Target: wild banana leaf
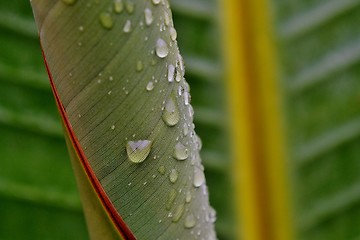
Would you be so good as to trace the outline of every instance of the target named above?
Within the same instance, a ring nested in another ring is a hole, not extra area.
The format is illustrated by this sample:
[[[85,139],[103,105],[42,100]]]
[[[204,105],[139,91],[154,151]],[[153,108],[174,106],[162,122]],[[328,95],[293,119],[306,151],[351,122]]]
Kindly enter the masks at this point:
[[[215,211],[209,206],[208,193],[199,152],[202,146],[201,141],[194,131],[193,118],[194,111],[190,103],[189,86],[184,78],[184,64],[177,45],[177,33],[173,25],[170,7],[168,1],[113,1],[90,2],[83,0],[50,1],[34,0],[32,6],[39,32],[43,55],[58,108],[63,121],[70,151],[73,151],[73,165],[84,204],[84,210],[88,225],[91,239],[184,239],[197,238],[216,239],[213,224],[216,218]],[[105,220],[109,224],[102,224]]]

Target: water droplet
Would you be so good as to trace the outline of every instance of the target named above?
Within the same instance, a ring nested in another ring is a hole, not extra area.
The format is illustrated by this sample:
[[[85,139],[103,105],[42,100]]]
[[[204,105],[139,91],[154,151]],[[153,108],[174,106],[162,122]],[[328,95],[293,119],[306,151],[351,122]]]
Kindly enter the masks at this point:
[[[79,26],[79,28],[78,28],[80,32],[84,31],[84,27],[83,26]]]
[[[185,228],[189,228],[189,229],[194,227],[196,224],[196,219],[193,214],[188,214],[190,215],[187,215],[184,222],[184,226]]]
[[[114,0],[114,9],[115,13],[121,13],[123,11],[124,7],[123,1],[121,0]]]
[[[125,7],[128,13],[131,14],[134,12],[135,6],[135,5],[132,1],[128,0],[125,2]]]
[[[147,92],[148,91],[152,91],[154,88],[154,84],[151,80],[150,83],[149,81],[146,87]]]
[[[175,73],[175,69],[174,65],[170,64],[169,63],[168,70],[168,80],[169,82],[173,82]]]
[[[110,13],[108,13],[104,12],[100,14],[99,19],[102,26],[106,29],[111,29],[113,26],[113,21],[111,17]]]
[[[113,131],[115,129],[115,125],[112,125],[111,128]]]
[[[171,189],[168,196],[168,200],[166,204],[166,210],[170,210],[176,197],[177,193],[178,192],[174,189]]]
[[[169,126],[174,126],[179,122],[180,118],[178,107],[175,102],[172,96],[171,96],[166,103],[165,106],[162,117],[163,121]]]
[[[150,153],[151,147],[152,142],[148,140],[140,140],[138,141],[128,141],[126,145],[126,149],[129,160],[133,162],[134,163],[140,163],[144,161]]]
[[[163,166],[161,166],[158,168],[158,172],[162,175],[164,175],[166,170],[167,169]]]
[[[180,142],[179,142],[175,145],[174,152],[174,157],[178,160],[186,160],[188,158],[189,154],[189,150]]]
[[[179,221],[182,216],[184,212],[185,207],[184,204],[181,204],[177,206],[173,215],[172,222],[176,223],[177,222]]]
[[[72,5],[76,3],[76,0],[63,0],[61,1],[67,5]]]
[[[188,125],[185,123],[184,122],[183,131],[184,136],[187,136],[189,131]]]
[[[143,70],[144,66],[142,62],[143,61],[138,60],[140,61],[137,61],[136,70],[139,72]]]
[[[170,31],[170,36],[173,41],[175,41],[177,37],[177,33],[175,29],[176,28],[171,27],[169,31]]]
[[[169,175],[169,178],[171,183],[175,183],[177,181],[178,177],[178,173],[176,169],[172,169]]]
[[[189,105],[190,103],[191,96],[190,96],[189,92],[185,91],[184,94],[184,101],[185,105]]]
[[[127,20],[124,26],[123,30],[125,33],[129,33],[131,30],[131,21],[129,20]]]
[[[175,78],[176,82],[180,82],[182,78],[182,75],[180,71],[176,70],[176,77]]]
[[[196,133],[195,138],[195,142],[197,149],[197,150],[201,150],[202,148],[202,141],[198,135]]]
[[[203,185],[205,181],[205,176],[203,170],[197,167],[194,167],[194,176],[193,183],[194,187],[199,187]]]
[[[186,203],[190,203],[192,198],[191,192],[189,190],[188,192],[187,190],[185,199]]]
[[[151,25],[153,21],[153,17],[151,9],[147,8],[144,10],[144,12],[146,25],[149,26]]]
[[[169,51],[167,43],[162,39],[160,37],[157,41],[156,46],[156,50],[155,48],[157,56],[161,58],[165,58],[168,55]]]
[[[211,223],[215,223],[217,218],[216,215],[216,211],[211,207],[209,207],[208,212],[207,216],[206,214],[206,219],[205,219],[206,221]]]
[[[164,15],[165,25],[168,26],[169,26],[171,20],[169,15],[168,12],[165,12]]]
[[[154,5],[158,5],[161,1],[162,0],[152,0],[152,2]]]

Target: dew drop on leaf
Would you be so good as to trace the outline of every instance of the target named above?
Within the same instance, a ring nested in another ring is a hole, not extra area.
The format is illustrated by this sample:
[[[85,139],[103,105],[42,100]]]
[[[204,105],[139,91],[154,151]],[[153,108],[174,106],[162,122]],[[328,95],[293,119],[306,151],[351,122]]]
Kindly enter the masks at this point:
[[[184,212],[185,207],[184,204],[181,204],[177,206],[173,215],[172,222],[176,223],[177,222],[179,221],[182,216]]]
[[[123,32],[128,33],[131,31],[131,21],[129,20],[127,20],[124,26],[123,31]]]
[[[167,169],[163,166],[161,166],[158,168],[158,172],[162,175],[164,175],[166,170]]]
[[[100,14],[99,18],[100,22],[103,27],[103,28],[107,29],[111,29],[113,26],[113,21],[111,17],[110,13],[108,13],[104,12]]]
[[[170,31],[170,36],[172,41],[175,41],[177,37],[177,33],[174,27],[171,27],[169,31]]]
[[[174,157],[178,160],[186,160],[188,158],[189,154],[189,150],[180,142],[179,142],[175,145],[174,152]]]
[[[187,215],[184,222],[184,226],[185,228],[189,228],[189,229],[194,227],[196,224],[196,219],[193,214],[188,214],[190,215]]]
[[[150,140],[141,140],[137,141],[128,141],[126,145],[126,149],[129,160],[134,163],[140,163],[144,161],[146,159],[150,152],[152,143]]]
[[[174,126],[179,122],[180,118],[180,116],[178,108],[173,98],[174,97],[170,97],[166,103],[165,106],[162,116],[163,121],[169,126]]]
[[[153,21],[153,17],[151,9],[147,8],[144,10],[145,20],[145,22],[147,26],[150,26],[151,25]]]
[[[186,192],[185,201],[186,203],[190,203],[192,198],[191,192],[189,191]]]
[[[194,170],[194,174],[193,183],[194,187],[199,187],[203,185],[205,181],[205,176],[203,170],[197,167],[195,167]]]
[[[149,81],[146,87],[147,92],[148,91],[152,91],[154,88],[154,83],[151,81]]]
[[[114,0],[114,9],[115,13],[121,13],[123,11],[124,7],[123,1],[121,0]]]
[[[175,69],[174,65],[170,64],[169,63],[168,70],[168,80],[169,82],[173,82],[175,73]]]
[[[177,181],[178,177],[178,171],[176,169],[172,169],[169,175],[169,178],[171,183],[175,183]]]
[[[174,189],[171,189],[169,193],[168,198],[166,205],[166,210],[170,210],[176,197],[177,193],[178,192]]]
[[[126,0],[125,5],[126,11],[130,14],[132,14],[133,13],[135,8],[135,4],[130,0]]]
[[[163,39],[159,38],[156,43],[156,54],[158,57],[163,58],[167,57],[167,56],[169,52],[168,46],[166,42]]]
[[[137,60],[136,71],[141,72],[143,70],[144,66],[142,62],[142,61],[139,60],[138,62]]]
[[[162,0],[152,0],[152,2],[154,5],[158,5],[161,1]]]

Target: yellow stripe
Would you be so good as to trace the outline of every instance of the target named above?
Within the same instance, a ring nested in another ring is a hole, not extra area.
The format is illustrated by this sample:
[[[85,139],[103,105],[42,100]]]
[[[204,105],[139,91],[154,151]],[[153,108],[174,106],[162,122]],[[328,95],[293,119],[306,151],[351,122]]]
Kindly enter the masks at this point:
[[[240,204],[237,209],[241,224],[238,234],[247,240],[293,240],[293,227],[290,211],[290,200],[288,192],[288,170],[286,166],[285,148],[280,99],[281,94],[276,69],[276,60],[272,43],[271,19],[267,0],[242,1],[236,0],[223,0],[223,26],[225,39],[225,49],[227,64],[229,105],[232,122],[231,122],[233,142],[234,168],[234,180],[237,200]]]

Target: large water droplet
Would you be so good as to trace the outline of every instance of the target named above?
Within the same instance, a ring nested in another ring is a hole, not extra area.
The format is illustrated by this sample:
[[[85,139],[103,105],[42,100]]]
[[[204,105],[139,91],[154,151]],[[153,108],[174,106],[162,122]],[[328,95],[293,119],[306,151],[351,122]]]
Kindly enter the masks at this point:
[[[170,31],[170,36],[173,41],[175,41],[177,37],[177,33],[175,29],[176,28],[171,27],[169,31]]]
[[[184,212],[185,207],[184,204],[181,204],[177,206],[173,215],[172,222],[176,223],[177,222],[179,221],[182,216]]]
[[[151,81],[149,81],[146,87],[147,92],[148,91],[152,91],[154,88],[154,83]]]
[[[174,189],[171,189],[168,196],[168,200],[166,204],[166,210],[170,210],[176,197],[177,193],[178,192]]]
[[[104,12],[100,14],[99,19],[102,26],[106,29],[111,29],[113,26],[113,21],[111,17],[110,13],[108,13]]]
[[[63,0],[61,1],[67,5],[72,5],[76,3],[76,0]]]
[[[156,43],[156,55],[161,58],[165,58],[168,55],[169,51],[167,43],[163,40],[164,39],[159,38]]]
[[[188,158],[189,154],[189,150],[180,142],[179,142],[175,145],[174,152],[174,157],[178,160],[186,160]]]
[[[194,169],[194,176],[193,183],[194,187],[199,187],[203,185],[205,181],[205,176],[203,170],[195,166]]]
[[[131,21],[129,20],[127,20],[123,28],[123,30],[125,33],[129,33],[131,30]]]
[[[153,21],[153,17],[151,9],[147,8],[144,10],[145,20],[145,22],[147,26],[150,26],[151,25]]]
[[[158,5],[161,1],[162,0],[152,0],[152,2],[154,5]]]
[[[177,181],[178,177],[178,171],[176,169],[172,169],[169,175],[169,178],[171,183],[175,183]]]
[[[187,228],[193,228],[196,224],[196,219],[193,214],[190,214],[186,216],[184,223],[184,227]]]
[[[171,64],[169,64],[168,69],[168,80],[169,82],[173,82],[175,73],[175,66]]]
[[[151,147],[152,142],[149,140],[140,140],[138,141],[128,141],[126,145],[126,149],[129,160],[133,162],[134,163],[140,163],[144,161],[150,153]]]
[[[179,122],[180,118],[178,107],[172,96],[171,96],[166,103],[165,106],[162,117],[163,121],[169,126],[174,126]]]
[[[121,13],[123,11],[124,7],[123,1],[121,0],[114,0],[114,9],[115,13]]]

